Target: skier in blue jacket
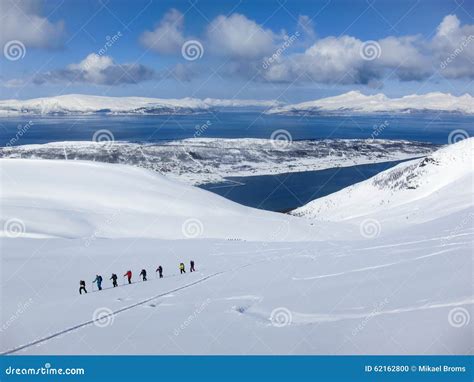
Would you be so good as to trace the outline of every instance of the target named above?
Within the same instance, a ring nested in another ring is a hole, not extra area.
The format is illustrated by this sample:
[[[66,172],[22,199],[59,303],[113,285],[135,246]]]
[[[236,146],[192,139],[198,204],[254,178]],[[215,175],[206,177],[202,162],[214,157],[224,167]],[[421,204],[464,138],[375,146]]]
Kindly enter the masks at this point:
[[[101,277],[103,276],[97,275],[96,276],[96,277],[94,281],[93,282],[93,283],[97,283],[98,289],[101,290],[102,290],[102,286],[101,286],[103,278]]]

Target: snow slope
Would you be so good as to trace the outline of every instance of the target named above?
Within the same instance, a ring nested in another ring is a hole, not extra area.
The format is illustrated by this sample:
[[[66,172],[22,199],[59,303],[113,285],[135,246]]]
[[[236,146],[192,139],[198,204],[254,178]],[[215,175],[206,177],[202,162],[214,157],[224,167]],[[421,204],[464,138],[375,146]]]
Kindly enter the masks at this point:
[[[464,156],[473,154],[462,142],[442,149],[424,160],[398,167],[403,176],[383,177],[375,184],[367,183],[366,196],[354,191],[351,201],[345,208],[333,205],[337,222],[321,222],[248,209],[192,187],[169,181],[151,172],[126,166],[70,161],[1,160],[2,192],[2,219],[16,219],[21,228],[0,238],[2,278],[0,283],[2,299],[0,335],[0,353],[24,354],[472,354],[474,301],[472,286],[473,221],[472,188],[472,172],[466,169]],[[381,235],[365,235],[350,217],[360,214],[359,203],[369,210],[364,218],[385,219]],[[191,216],[203,222],[203,235],[183,240],[182,223]],[[198,272],[179,275],[177,263],[195,260]],[[104,275],[104,290],[97,293],[91,283],[96,273]],[[134,273],[132,285],[124,285],[121,275],[130,269]],[[121,286],[112,289],[109,278],[112,271],[119,275]],[[86,280],[89,294],[78,295],[78,280]],[[156,279],[153,272],[160,263],[164,269],[165,279]],[[148,281],[140,282],[137,275],[143,267],[149,271]],[[369,199],[380,202],[379,195],[390,196],[390,203],[379,205]],[[259,241],[227,240],[229,234]]]
[[[129,166],[77,161],[50,161],[5,159],[0,161],[2,181],[0,226],[4,229],[3,235],[10,219],[19,219],[25,224],[25,237],[100,238],[134,237],[149,237],[165,239],[182,239],[190,237],[253,240],[270,240],[277,230],[280,234],[274,240],[295,240],[303,238],[314,237],[316,232],[308,222],[290,216],[263,211],[242,206],[210,192],[170,180],[154,172]],[[289,222],[297,220],[290,226]]]
[[[329,112],[356,113],[367,113],[382,112],[401,113],[413,111],[432,111],[455,112],[469,114],[474,114],[474,97],[468,94],[457,97],[452,95],[438,92],[429,93],[422,95],[409,95],[399,98],[389,98],[383,94],[369,95],[365,95],[358,91],[352,91],[336,96],[302,103],[283,106],[270,109],[267,113],[274,114],[305,114]]]
[[[75,94],[52,97],[48,97],[25,100],[19,100],[13,99],[0,101],[0,116],[5,116],[23,114],[88,114],[101,112],[111,114],[184,114],[196,112],[203,112],[215,107],[266,107],[264,108],[274,107],[280,104],[276,101],[243,100],[235,99],[228,100],[212,99],[203,100],[194,98],[172,99],[168,99],[137,97],[111,97]]]
[[[474,203],[473,194],[473,152],[474,138],[470,138],[448,146],[444,147],[424,158],[402,163],[392,168],[378,174],[372,178],[311,202],[293,211],[293,215],[307,217],[313,219],[328,221],[342,221],[357,220],[370,216],[391,229],[407,223],[418,223],[427,221],[437,218],[471,207]]]

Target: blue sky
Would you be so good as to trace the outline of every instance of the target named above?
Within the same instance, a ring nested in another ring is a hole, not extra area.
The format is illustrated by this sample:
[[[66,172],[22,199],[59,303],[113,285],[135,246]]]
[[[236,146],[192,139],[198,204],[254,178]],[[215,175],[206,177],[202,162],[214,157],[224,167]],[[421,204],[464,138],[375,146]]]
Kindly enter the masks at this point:
[[[294,102],[334,95],[356,89],[368,94],[382,92],[390,96],[436,91],[473,94],[474,64],[474,3],[466,0],[424,1],[420,0],[304,1],[177,1],[57,0],[39,1],[3,0],[0,33],[4,54],[1,59],[1,98],[27,98],[75,93],[117,96],[246,98],[271,99]],[[198,59],[190,60],[183,56],[182,47],[188,41],[197,41]],[[19,42],[20,58],[7,50]],[[365,58],[363,47],[370,49]]]

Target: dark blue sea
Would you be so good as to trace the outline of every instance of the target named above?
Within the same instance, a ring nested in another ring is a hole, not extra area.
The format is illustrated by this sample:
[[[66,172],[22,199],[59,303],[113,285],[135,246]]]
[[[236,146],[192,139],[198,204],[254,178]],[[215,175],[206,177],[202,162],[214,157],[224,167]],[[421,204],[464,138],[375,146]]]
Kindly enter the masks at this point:
[[[373,138],[421,141],[447,145],[449,133],[459,128],[472,136],[474,132],[474,117],[454,114],[431,114],[425,113],[401,115],[345,116],[314,116],[308,117],[267,115],[256,112],[216,112],[218,113],[178,116],[109,116],[105,115],[83,116],[25,117],[0,119],[0,145],[3,146],[15,136],[19,128],[31,122],[31,126],[14,144],[18,145],[65,141],[90,141],[97,130],[106,129],[112,132],[116,141],[145,142],[152,143],[196,137],[211,138],[270,138],[274,130],[283,129],[289,132],[293,140],[314,139],[362,139]],[[220,184],[208,184],[201,187],[245,205],[275,211],[286,211],[300,206],[314,199],[328,194],[370,177],[396,164],[396,162],[374,164],[299,173],[238,178],[229,178],[227,182]]]
[[[449,133],[455,129],[462,129],[472,134],[474,130],[474,117],[454,114],[431,114],[425,113],[401,115],[347,116],[320,116],[308,117],[267,115],[255,112],[217,112],[217,113],[177,116],[109,116],[105,115],[41,117],[0,118],[0,145],[3,146],[15,136],[17,129],[32,121],[32,127],[15,143],[19,145],[60,141],[87,141],[92,139],[94,132],[100,129],[111,130],[116,141],[147,142],[155,142],[191,138],[195,136],[217,138],[269,138],[275,130],[284,129],[290,132],[293,140],[312,139],[362,138],[401,139],[432,142],[442,144],[447,143]]]

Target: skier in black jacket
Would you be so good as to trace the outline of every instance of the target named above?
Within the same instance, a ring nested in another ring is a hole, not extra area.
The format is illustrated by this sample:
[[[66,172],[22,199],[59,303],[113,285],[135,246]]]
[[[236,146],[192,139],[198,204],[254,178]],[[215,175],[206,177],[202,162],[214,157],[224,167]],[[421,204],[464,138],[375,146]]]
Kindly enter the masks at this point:
[[[156,272],[159,272],[159,278],[163,278],[163,269],[161,265],[157,268]]]
[[[86,285],[84,280],[80,280],[80,286],[79,291],[81,295],[82,293],[83,290],[87,295]]]
[[[146,274],[146,270],[144,269],[142,269],[140,275],[138,276],[142,276],[143,280],[143,281],[147,281]]]
[[[113,273],[110,279],[111,280],[113,281],[113,287],[117,287],[118,286],[117,279],[118,278],[116,274]]]

